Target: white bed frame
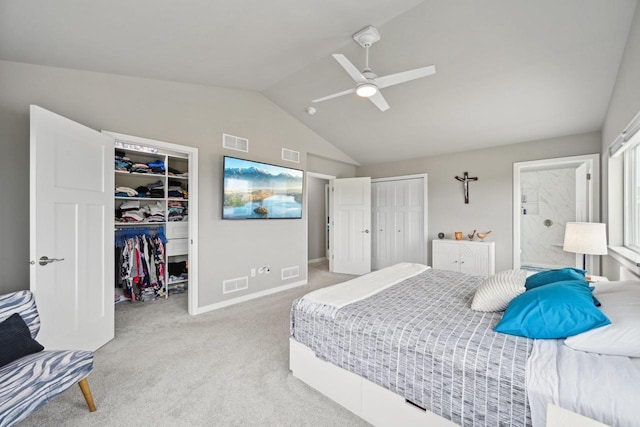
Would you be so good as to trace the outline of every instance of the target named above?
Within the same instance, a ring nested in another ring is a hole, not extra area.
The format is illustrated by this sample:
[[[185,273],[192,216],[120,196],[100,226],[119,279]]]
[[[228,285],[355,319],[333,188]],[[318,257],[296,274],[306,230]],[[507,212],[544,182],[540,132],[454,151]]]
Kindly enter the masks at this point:
[[[458,425],[451,421],[409,403],[399,395],[357,375],[316,357],[313,351],[290,337],[290,369],[295,377],[301,380],[334,401],[375,426],[381,426],[400,425],[410,427],[450,427]],[[608,427],[603,424],[554,405],[550,404],[547,413],[547,427]]]
[[[413,426],[446,427],[458,426],[456,424],[429,411],[425,411],[408,402],[401,396],[357,375],[316,357],[313,351],[290,337],[290,369],[295,377],[301,380],[329,398],[375,426],[381,426],[400,425],[409,427]]]

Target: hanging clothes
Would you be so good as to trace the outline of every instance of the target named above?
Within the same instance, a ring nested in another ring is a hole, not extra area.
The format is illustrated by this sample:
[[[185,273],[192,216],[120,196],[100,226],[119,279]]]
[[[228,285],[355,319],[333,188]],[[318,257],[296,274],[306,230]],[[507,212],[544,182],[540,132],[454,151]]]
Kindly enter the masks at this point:
[[[121,229],[116,232],[116,246],[119,250],[118,284],[122,286],[124,295],[134,301],[146,301],[166,296],[165,269],[165,258],[164,245],[166,241],[164,230],[161,226],[158,230],[151,231],[145,228]]]

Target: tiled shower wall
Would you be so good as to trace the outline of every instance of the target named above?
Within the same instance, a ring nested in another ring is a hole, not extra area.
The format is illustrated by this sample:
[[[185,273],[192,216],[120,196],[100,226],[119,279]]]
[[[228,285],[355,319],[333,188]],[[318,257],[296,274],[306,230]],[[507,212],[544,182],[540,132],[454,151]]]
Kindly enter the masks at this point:
[[[523,197],[521,204],[521,264],[548,267],[570,266],[575,265],[575,254],[562,251],[564,237],[565,223],[575,221],[576,215],[576,168],[563,168],[557,169],[525,172],[521,173],[521,190]],[[545,225],[545,219],[553,223],[549,226]]]

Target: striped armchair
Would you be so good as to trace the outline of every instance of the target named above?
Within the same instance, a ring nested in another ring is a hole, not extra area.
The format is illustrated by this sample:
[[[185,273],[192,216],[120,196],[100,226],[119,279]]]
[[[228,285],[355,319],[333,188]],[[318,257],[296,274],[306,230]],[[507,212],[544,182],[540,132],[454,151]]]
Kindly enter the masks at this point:
[[[91,413],[96,410],[86,377],[93,371],[93,353],[88,351],[45,351],[25,356],[0,368],[0,426],[10,426],[23,419],[76,383],[78,383]],[[19,313],[29,328],[31,336],[35,339],[40,327],[40,321],[35,302],[34,295],[29,291],[22,291],[0,296],[0,323],[15,313]]]

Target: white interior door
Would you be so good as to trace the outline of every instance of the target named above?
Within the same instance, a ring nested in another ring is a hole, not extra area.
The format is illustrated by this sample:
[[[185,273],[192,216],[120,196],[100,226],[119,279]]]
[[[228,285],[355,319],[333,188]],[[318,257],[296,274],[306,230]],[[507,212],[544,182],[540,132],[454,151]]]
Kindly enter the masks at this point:
[[[73,349],[96,350],[114,337],[114,308],[113,295],[114,277],[113,182],[113,139],[96,131],[36,106],[30,108],[30,286],[35,295],[41,322],[41,329],[37,339],[46,349]]]
[[[357,178],[337,179],[331,180],[332,196],[331,208],[332,212],[331,219],[332,223],[331,232],[333,244],[330,261],[330,271],[338,273],[351,274],[363,274],[371,272],[371,178]]]

